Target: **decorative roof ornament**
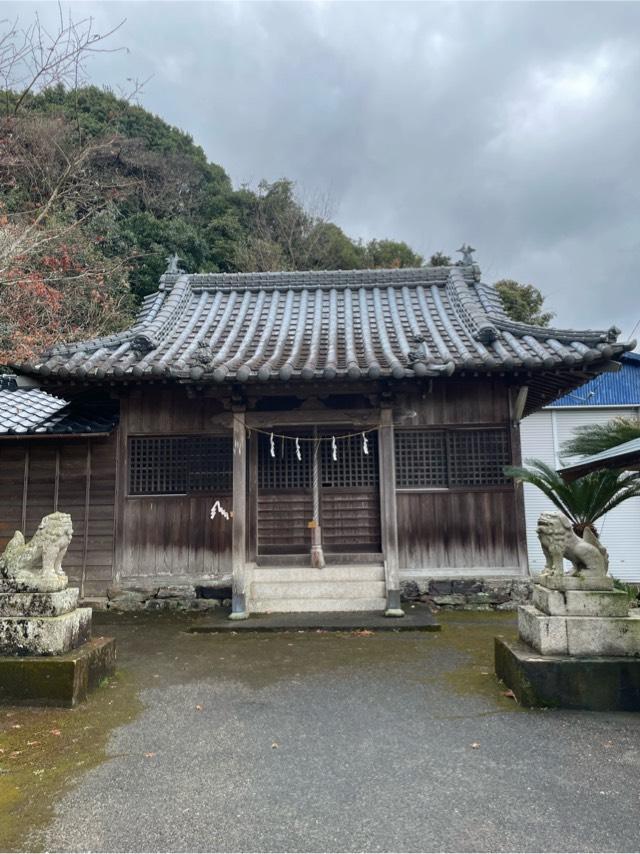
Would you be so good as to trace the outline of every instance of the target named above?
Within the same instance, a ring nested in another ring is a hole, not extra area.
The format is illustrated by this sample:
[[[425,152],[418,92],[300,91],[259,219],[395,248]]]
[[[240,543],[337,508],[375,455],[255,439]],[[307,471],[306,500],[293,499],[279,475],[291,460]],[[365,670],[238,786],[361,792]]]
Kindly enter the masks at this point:
[[[178,275],[186,272],[183,269],[179,267],[179,257],[177,253],[175,253],[166,257],[167,267],[165,271],[165,275]]]
[[[472,266],[475,262],[471,254],[476,251],[474,248],[467,244],[463,243],[463,244],[456,252],[460,253],[463,255],[462,259],[460,263],[465,266]]]

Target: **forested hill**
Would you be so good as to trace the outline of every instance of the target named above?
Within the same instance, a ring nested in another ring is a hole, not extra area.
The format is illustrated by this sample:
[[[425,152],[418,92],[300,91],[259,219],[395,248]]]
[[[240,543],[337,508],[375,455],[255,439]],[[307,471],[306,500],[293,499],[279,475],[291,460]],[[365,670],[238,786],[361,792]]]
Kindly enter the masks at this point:
[[[169,254],[177,253],[185,270],[195,272],[341,268],[422,264],[422,258],[401,242],[382,240],[365,244],[351,239],[327,217],[322,204],[304,206],[296,197],[293,184],[286,179],[252,188],[234,189],[223,167],[211,162],[187,134],[141,108],[93,86],[70,92],[59,86],[34,95],[14,113],[8,103],[2,123],[0,214],[4,228],[0,253],[0,362],[65,337],[103,333],[128,323],[139,299],[156,287]]]
[[[69,92],[59,85],[23,99],[7,94],[0,120],[0,364],[9,364],[60,340],[104,334],[129,324],[141,297],[155,289],[169,254],[178,254],[182,267],[190,272],[291,270],[296,269],[346,269],[421,265],[424,261],[406,243],[383,239],[366,243],[350,238],[330,219],[327,205],[321,198],[301,202],[292,183],[285,179],[251,188],[234,188],[223,167],[211,162],[189,135],[143,109],[94,86]],[[430,263],[448,263],[449,259],[437,252]]]

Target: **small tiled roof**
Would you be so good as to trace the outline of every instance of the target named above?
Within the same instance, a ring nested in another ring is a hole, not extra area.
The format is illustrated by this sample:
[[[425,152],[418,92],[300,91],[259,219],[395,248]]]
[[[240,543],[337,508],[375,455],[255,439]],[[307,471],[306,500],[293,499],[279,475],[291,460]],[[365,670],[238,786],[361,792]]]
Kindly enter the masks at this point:
[[[0,375],[0,436],[52,434],[73,434],[110,433],[118,422],[117,412],[114,404],[103,406],[76,404],[50,394],[38,388],[18,388],[14,379],[7,375]]]
[[[47,393],[39,389],[1,388],[0,393],[0,433],[27,433],[35,431],[41,424],[67,406],[67,401]]]
[[[595,470],[608,468],[621,469],[627,468],[632,469],[640,468],[640,438],[634,439],[598,453],[585,457],[574,463],[559,470],[560,474],[567,480],[571,480]]]
[[[584,385],[555,401],[550,405],[553,408],[598,407],[631,406],[640,406],[640,353],[626,353],[620,358],[621,366],[620,371],[604,373],[591,380]]]
[[[578,331],[530,326],[509,320],[493,287],[481,282],[478,266],[470,264],[412,269],[234,274],[172,274],[163,276],[158,291],[145,299],[137,322],[130,330],[108,337],[53,347],[37,362],[20,366],[21,371],[51,378],[97,380],[173,378],[185,382],[239,383],[301,379],[409,378],[448,375],[461,371],[586,371],[581,378],[558,384],[547,400],[590,378],[589,367],[619,356],[633,344],[616,343],[617,329]]]

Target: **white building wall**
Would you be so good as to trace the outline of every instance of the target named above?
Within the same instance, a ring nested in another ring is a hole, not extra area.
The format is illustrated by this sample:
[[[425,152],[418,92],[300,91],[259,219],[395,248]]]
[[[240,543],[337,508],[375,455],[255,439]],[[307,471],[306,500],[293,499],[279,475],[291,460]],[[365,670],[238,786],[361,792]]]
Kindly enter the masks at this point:
[[[620,408],[593,407],[576,409],[568,408],[546,409],[525,418],[521,424],[522,459],[538,458],[555,467],[560,465],[560,450],[563,443],[573,436],[574,429],[579,426],[597,423],[605,423],[618,416],[638,417],[639,411],[638,407]],[[602,540],[609,552],[611,574],[615,577],[628,581],[640,582],[640,497],[624,503],[601,519],[597,525]],[[535,487],[525,484],[524,489],[529,566],[532,573],[539,573],[544,567],[544,559],[535,530],[538,517],[542,511],[556,509],[548,499]]]

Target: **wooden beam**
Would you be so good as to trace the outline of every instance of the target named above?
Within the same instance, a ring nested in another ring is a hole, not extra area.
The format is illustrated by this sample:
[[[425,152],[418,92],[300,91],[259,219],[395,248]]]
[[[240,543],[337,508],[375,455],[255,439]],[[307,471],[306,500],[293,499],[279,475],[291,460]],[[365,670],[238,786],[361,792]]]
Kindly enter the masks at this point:
[[[387,601],[386,615],[392,617],[404,616],[400,603],[396,487],[393,414],[391,406],[387,405],[380,408],[380,423],[378,443],[379,453],[381,519],[381,536],[385,565],[385,574]]]
[[[235,410],[234,414],[233,429],[233,489],[232,546],[232,608],[231,619],[246,619],[248,615],[247,607],[246,570],[246,533],[247,511],[247,466],[245,410]]]
[[[22,506],[21,511],[21,530],[26,540],[27,534],[26,527],[27,515],[28,493],[30,458],[30,452],[28,444],[25,448],[23,479]]]
[[[85,582],[86,578],[88,549],[89,533],[89,519],[91,486],[92,464],[92,454],[91,441],[87,439],[87,444],[85,468],[85,490],[84,513],[83,541],[82,562],[80,585],[80,598],[84,597]]]
[[[369,410],[333,410],[324,408],[320,410],[304,410],[260,412],[252,412],[246,413],[246,424],[250,427],[263,428],[288,425],[299,426],[305,425],[346,424],[352,424],[357,427],[375,426],[379,419],[378,412]]]

